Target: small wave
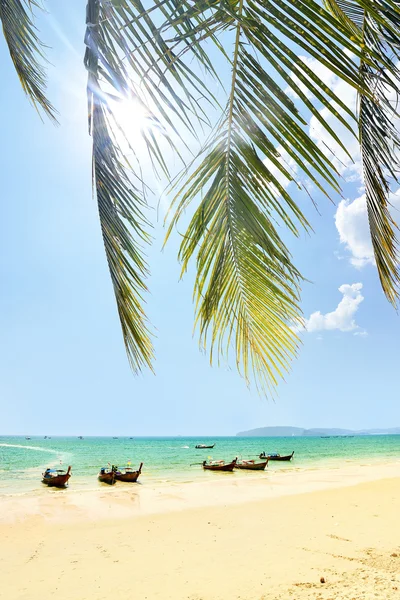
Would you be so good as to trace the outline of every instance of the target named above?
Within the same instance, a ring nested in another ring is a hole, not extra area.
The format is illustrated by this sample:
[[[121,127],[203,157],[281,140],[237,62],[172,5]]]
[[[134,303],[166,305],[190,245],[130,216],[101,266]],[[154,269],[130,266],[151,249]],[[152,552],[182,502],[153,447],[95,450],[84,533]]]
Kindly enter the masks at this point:
[[[183,449],[189,449],[189,446],[185,445],[187,446],[182,446]]]
[[[25,445],[14,444],[0,443],[0,447],[6,447],[15,448],[26,449],[34,451],[49,453],[56,454],[61,454],[61,452],[60,451],[47,448]]]

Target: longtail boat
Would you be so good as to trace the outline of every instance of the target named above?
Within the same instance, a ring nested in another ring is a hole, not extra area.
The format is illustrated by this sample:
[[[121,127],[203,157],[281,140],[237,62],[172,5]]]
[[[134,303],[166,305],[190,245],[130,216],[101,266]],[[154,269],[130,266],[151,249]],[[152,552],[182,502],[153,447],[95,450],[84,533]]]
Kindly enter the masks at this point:
[[[232,462],[228,463],[225,463],[225,461],[213,461],[209,463],[208,464],[205,460],[202,465],[204,470],[223,471],[227,471],[231,472],[233,471],[237,461],[236,457]]]
[[[42,475],[42,483],[43,483],[49,486],[56,487],[65,487],[68,481],[71,476],[71,466],[69,466],[67,472],[63,469],[47,469]]]
[[[276,453],[272,454],[267,454],[266,456],[265,452],[259,455],[260,460],[261,459],[266,459],[266,458],[271,461],[289,461],[293,458],[294,452],[294,450],[291,454],[287,455],[281,455]]]
[[[115,484],[116,480],[116,470],[117,468],[113,465],[110,469],[102,468],[99,473],[98,478],[99,482],[105,483],[111,485]]]
[[[197,449],[213,449],[215,447],[215,443],[212,445],[199,444],[194,447]]]
[[[256,463],[254,460],[242,460],[237,462],[235,466],[235,468],[239,469],[250,470],[265,470],[265,469],[268,464],[268,457],[267,459],[261,462]]]
[[[123,468],[125,469],[120,469],[116,468],[115,475],[115,479],[119,481],[130,482],[136,482],[141,473],[143,463],[140,463],[139,469],[137,470],[136,471],[129,467]]]

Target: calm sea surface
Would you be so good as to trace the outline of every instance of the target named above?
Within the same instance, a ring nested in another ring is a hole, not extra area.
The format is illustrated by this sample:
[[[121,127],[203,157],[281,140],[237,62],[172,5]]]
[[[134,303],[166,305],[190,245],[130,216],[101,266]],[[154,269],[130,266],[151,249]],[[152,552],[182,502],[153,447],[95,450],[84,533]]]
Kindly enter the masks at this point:
[[[99,468],[109,463],[122,466],[130,462],[135,467],[144,462],[141,484],[176,481],[181,482],[200,481],[216,474],[203,471],[197,463],[209,458],[231,460],[236,457],[255,458],[264,450],[268,453],[277,452],[284,454],[295,452],[294,459],[291,463],[270,463],[267,470],[300,470],[338,468],[344,464],[373,464],[377,462],[396,461],[400,459],[400,436],[381,436],[332,437],[328,438],[310,437],[251,438],[231,437],[196,438],[128,438],[88,437],[81,440],[76,437],[54,437],[47,439],[38,436],[27,440],[23,437],[0,437],[0,495],[17,494],[40,494],[45,487],[40,482],[41,473],[47,467],[72,465],[73,476],[70,481],[70,489],[89,490],[98,488],[97,475]],[[195,445],[199,443],[216,443],[213,450],[196,450]],[[237,472],[235,476],[247,476],[245,472]]]

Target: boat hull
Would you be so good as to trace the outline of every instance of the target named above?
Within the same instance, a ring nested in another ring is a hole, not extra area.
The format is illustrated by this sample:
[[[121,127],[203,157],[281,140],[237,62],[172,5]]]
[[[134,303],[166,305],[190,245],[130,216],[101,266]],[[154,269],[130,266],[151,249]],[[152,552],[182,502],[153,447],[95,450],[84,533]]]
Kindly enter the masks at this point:
[[[117,471],[115,474],[115,478],[117,481],[130,482],[132,483],[137,482],[139,476],[140,476],[143,464],[144,463],[141,463],[138,470],[136,471],[122,473]]]
[[[236,469],[251,470],[265,470],[265,469],[268,464],[268,459],[264,461],[259,463],[245,463],[247,462],[236,463],[235,467]]]
[[[230,463],[224,464],[207,464],[205,461],[202,466],[204,470],[231,472],[234,470],[237,460],[236,462],[236,459]]]
[[[259,458],[262,459],[268,458],[269,461],[289,461],[293,458],[294,452],[293,450],[292,454],[288,455],[280,456],[273,456],[262,454],[259,455]]]
[[[48,486],[49,487],[59,487],[61,488],[66,486],[71,476],[70,471],[71,471],[71,467],[69,467],[67,472],[65,474],[56,476],[47,476],[43,475],[42,482],[44,484]]]
[[[196,444],[195,449],[213,449],[215,446],[215,444],[211,445],[197,445]]]
[[[113,473],[98,474],[98,480],[102,483],[109,484],[107,485],[112,485],[116,483],[115,473],[113,472]]]

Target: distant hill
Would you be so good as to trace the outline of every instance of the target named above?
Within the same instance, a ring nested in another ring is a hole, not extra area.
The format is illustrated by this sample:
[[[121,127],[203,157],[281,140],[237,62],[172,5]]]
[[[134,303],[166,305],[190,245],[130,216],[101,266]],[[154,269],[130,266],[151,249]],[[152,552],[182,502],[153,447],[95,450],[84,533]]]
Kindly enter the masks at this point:
[[[375,429],[357,430],[359,431],[335,428],[314,428],[308,429],[286,426],[275,426],[273,427],[263,427],[237,433],[236,436],[241,437],[290,437],[313,436],[317,437],[322,436],[359,435],[400,435],[400,427],[384,429]]]

